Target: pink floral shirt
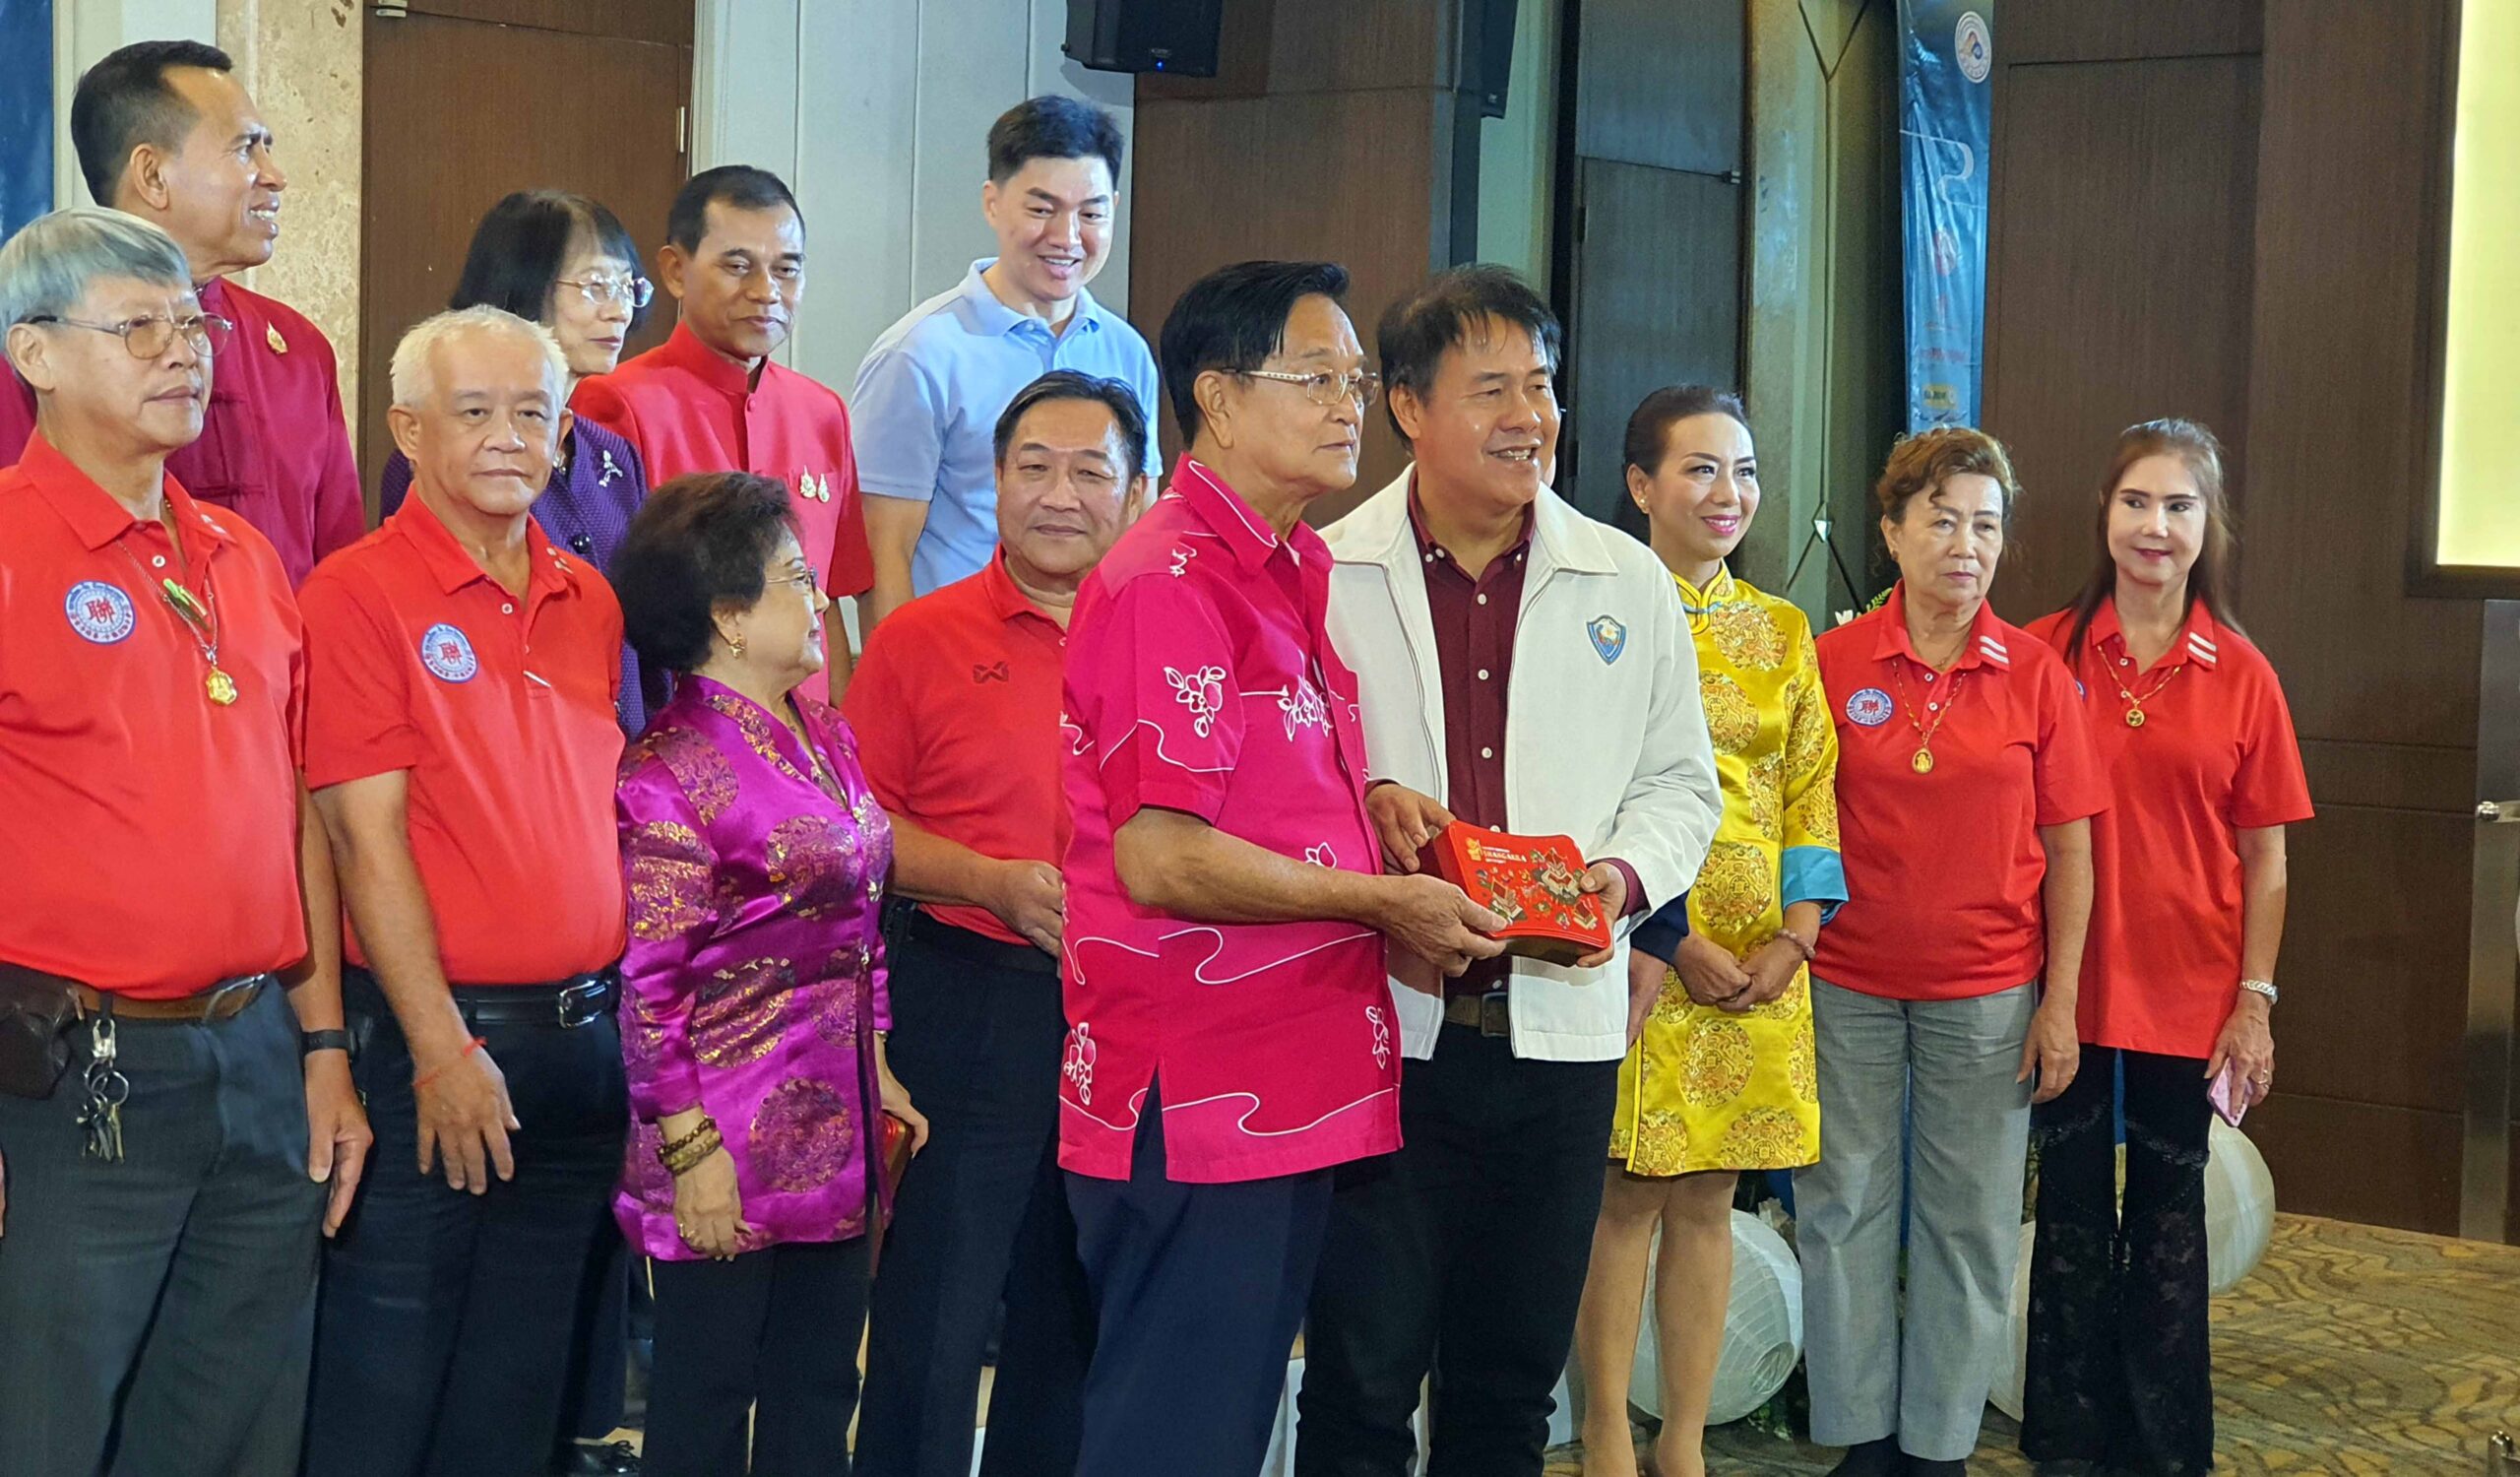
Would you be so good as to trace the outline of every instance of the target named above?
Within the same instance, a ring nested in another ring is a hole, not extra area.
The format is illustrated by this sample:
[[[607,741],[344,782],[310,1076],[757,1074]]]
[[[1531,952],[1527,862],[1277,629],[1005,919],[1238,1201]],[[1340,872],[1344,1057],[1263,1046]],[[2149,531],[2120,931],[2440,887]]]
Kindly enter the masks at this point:
[[[1191,1183],[1238,1182],[1309,1171],[1398,1148],[1398,1062],[1381,934],[1352,922],[1214,924],[1136,905],[1116,878],[1112,835],[1144,805],[1177,810],[1292,860],[1359,872],[1378,871],[1379,854],[1362,803],[1365,767],[1354,675],[1332,648],[1324,627],[1331,558],[1319,535],[1300,525],[1283,540],[1209,469],[1184,457],[1165,494],[1084,582],[1069,632],[1062,725],[1069,741],[1063,780],[1075,829],[1066,858],[1065,998],[1070,1025],[1062,1075],[1061,1165],[1092,1178],[1126,1178],[1139,1115],[1160,1072],[1168,1178]]]

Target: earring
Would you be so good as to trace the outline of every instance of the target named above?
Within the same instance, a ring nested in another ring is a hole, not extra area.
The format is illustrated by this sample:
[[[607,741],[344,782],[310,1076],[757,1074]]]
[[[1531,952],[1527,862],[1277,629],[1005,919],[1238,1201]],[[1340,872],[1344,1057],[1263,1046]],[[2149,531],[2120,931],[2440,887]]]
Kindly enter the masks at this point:
[[[733,656],[739,660],[745,657],[747,650],[747,643],[739,633],[725,638],[727,644]]]

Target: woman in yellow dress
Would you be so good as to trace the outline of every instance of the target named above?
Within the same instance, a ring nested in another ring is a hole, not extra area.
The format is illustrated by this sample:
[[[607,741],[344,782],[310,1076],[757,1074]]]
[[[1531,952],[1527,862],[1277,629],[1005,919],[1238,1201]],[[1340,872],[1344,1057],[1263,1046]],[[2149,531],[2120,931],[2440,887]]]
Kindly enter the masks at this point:
[[[1846,898],[1833,785],[1839,749],[1807,621],[1796,607],[1733,578],[1724,562],[1748,530],[1760,502],[1752,437],[1736,396],[1693,385],[1654,391],[1629,418],[1625,444],[1626,490],[1651,521],[1651,545],[1677,580],[1696,639],[1701,692],[1725,797],[1723,823],[1693,889],[1637,930],[1631,943],[1643,968],[1672,965],[1621,1070],[1606,1188],[1577,1328],[1577,1351],[1588,1398],[1584,1421],[1587,1477],[1633,1477],[1637,1470],[1625,1413],[1649,1257],[1655,1261],[1663,1425],[1652,1449],[1655,1477],[1704,1477],[1703,1432],[1725,1322],[1732,1271],[1731,1210],[1739,1172],[1800,1167],[1818,1159],[1819,1110],[1807,967],[1825,915]],[[1663,1228],[1659,1257],[1649,1250],[1657,1223]]]

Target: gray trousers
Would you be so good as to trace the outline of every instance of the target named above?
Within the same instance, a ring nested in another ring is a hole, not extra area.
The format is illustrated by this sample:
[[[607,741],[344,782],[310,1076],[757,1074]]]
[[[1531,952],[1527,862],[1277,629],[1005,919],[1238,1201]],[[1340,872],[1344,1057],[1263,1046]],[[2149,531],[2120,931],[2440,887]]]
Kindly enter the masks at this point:
[[[1796,1240],[1802,1274],[1812,1439],[1839,1447],[1895,1435],[1907,1454],[1928,1460],[1964,1459],[1974,1451],[2005,1328],[2019,1249],[2031,1086],[2013,1081],[2037,995],[2032,984],[1970,1000],[1908,1002],[1849,991],[1812,980],[1821,1114],[1821,1158],[1796,1175]],[[1902,1232],[1907,1248],[1905,1312],[1899,1303]]]
[[[118,1060],[132,1090],[121,1110],[126,1158],[115,1164],[83,1157],[78,1114],[91,1032],[77,1026],[70,1071],[48,1100],[0,1096],[0,1155],[7,1173],[5,1221],[0,1223],[0,1474],[28,1477],[290,1477],[296,1469],[307,1384],[324,1188],[306,1177],[308,1127],[296,1022],[280,990],[270,987],[244,1012],[220,1024],[118,1022]]]

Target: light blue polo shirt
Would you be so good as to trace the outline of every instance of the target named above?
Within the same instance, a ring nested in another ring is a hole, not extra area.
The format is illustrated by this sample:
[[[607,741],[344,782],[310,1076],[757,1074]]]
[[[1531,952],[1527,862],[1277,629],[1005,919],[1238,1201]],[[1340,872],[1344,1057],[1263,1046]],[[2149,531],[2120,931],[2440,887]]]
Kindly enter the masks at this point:
[[[920,303],[880,336],[860,365],[849,404],[859,485],[867,493],[929,502],[928,515],[913,558],[914,593],[919,596],[981,571],[996,547],[993,431],[998,417],[1020,390],[1049,369],[1063,368],[1120,380],[1135,388],[1149,424],[1146,470],[1151,477],[1162,471],[1156,436],[1158,370],[1147,343],[1129,324],[1080,289],[1074,313],[1062,335],[1000,302],[981,277],[994,258],[976,261],[959,287]]]

